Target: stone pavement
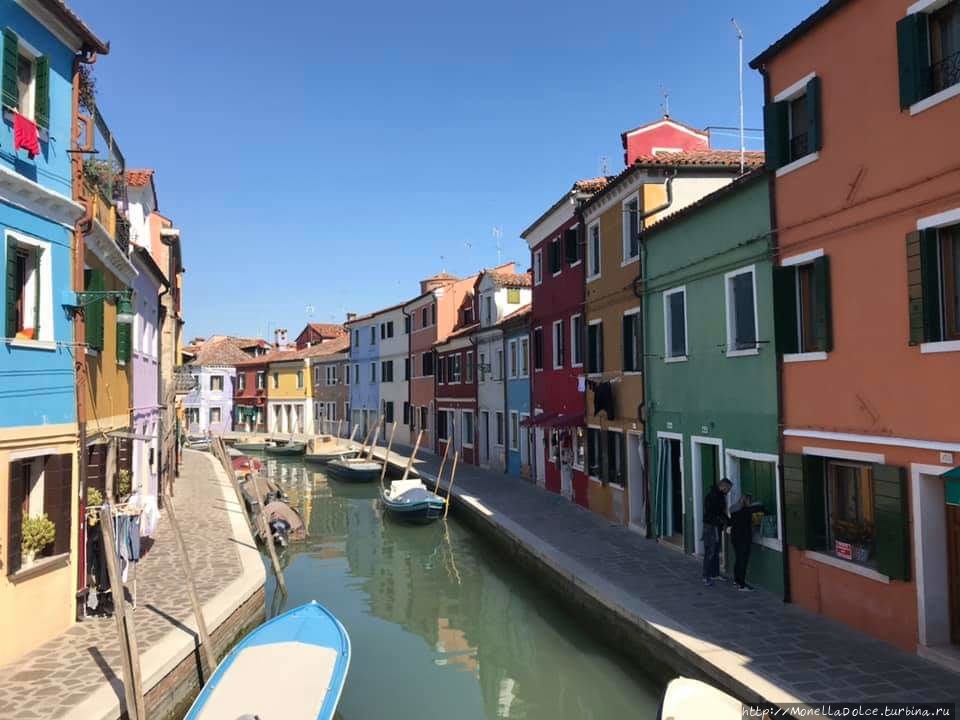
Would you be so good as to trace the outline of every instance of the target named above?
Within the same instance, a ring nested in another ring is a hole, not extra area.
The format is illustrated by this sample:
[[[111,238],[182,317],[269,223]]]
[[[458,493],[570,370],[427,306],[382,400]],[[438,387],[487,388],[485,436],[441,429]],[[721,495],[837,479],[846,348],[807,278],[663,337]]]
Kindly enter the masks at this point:
[[[120,651],[113,618],[85,620],[9,666],[0,667],[0,718],[23,720],[64,717],[108,683],[117,701],[123,697]],[[184,454],[181,476],[176,483],[175,508],[187,545],[200,601],[205,605],[241,575],[243,570],[222,486],[223,479],[214,474],[209,455],[189,451]],[[180,631],[193,626],[193,616],[171,530],[164,517],[160,523],[152,546],[137,567],[137,607],[133,614],[141,656],[160,645],[173,630]],[[148,671],[144,667],[144,681],[146,685]]]
[[[698,666],[727,691],[746,688],[769,702],[960,702],[960,675],[826,618],[793,606],[766,592],[740,593],[724,582],[707,589],[700,580],[700,560],[658,544],[521,479],[460,464],[453,488],[454,500],[467,505],[530,549],[538,558],[623,617],[642,628],[649,637],[682,654],[696,655]],[[414,467],[433,481],[441,460],[433,454],[420,452]],[[392,452],[391,463],[405,464],[405,456]],[[444,489],[449,478],[449,460],[444,472]]]

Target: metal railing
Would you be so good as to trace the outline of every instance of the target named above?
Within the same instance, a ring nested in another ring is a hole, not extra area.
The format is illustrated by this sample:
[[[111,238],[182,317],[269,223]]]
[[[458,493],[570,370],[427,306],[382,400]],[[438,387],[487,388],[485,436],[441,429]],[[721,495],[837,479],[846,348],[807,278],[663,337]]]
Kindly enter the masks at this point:
[[[808,134],[806,133],[803,133],[796,135],[790,139],[790,160],[792,161],[800,158],[808,154],[809,149]]]
[[[948,56],[937,62],[932,64],[930,72],[933,92],[937,92],[960,83],[960,50]]]

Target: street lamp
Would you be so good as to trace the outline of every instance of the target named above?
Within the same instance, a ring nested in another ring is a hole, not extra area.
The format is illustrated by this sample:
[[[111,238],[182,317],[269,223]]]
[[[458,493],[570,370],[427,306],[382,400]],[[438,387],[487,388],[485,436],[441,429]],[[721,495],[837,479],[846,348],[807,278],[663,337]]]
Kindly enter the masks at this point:
[[[100,300],[107,300],[117,304],[117,314],[116,321],[121,324],[132,324],[134,319],[134,311],[132,299],[132,290],[102,290],[79,291],[74,294],[70,293],[69,301],[62,303],[67,319],[72,320],[86,307]]]

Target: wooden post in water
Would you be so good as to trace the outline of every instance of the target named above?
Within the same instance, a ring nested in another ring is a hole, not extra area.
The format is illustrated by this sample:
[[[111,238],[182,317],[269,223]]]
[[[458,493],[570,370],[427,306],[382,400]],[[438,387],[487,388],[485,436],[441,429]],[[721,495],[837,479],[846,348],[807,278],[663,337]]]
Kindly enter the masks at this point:
[[[373,431],[373,427],[364,438],[359,453],[360,457],[366,454],[367,448],[367,443],[372,437]]]
[[[403,473],[402,480],[406,480],[412,466],[421,442],[423,434],[423,430],[419,430],[417,438],[411,456],[409,457]]]
[[[266,497],[260,493],[260,488],[259,481],[256,473],[251,473],[254,484],[255,492],[258,499],[259,510],[257,514],[258,522],[262,538],[268,549],[272,565],[278,585],[284,594],[288,594],[283,573],[268,524],[266,520],[264,509]]]
[[[218,438],[213,445],[214,453],[219,460],[226,473],[237,498],[241,512],[252,535],[255,535],[254,528],[249,517],[246,512],[244,499],[231,462],[222,438]],[[251,465],[251,472],[254,470]]]
[[[381,491],[384,486],[384,481],[394,438],[398,423],[394,422],[390,434],[385,456],[382,465],[380,480]]]
[[[375,426],[373,438],[368,451],[367,458],[368,460],[372,460],[373,456],[373,451],[376,445],[376,442],[379,435],[380,430],[384,423],[382,415]]]
[[[134,624],[127,614],[123,587],[117,567],[116,552],[116,538],[111,506],[104,506],[105,510],[99,514],[104,538],[106,562],[114,606],[114,616],[121,654],[124,695],[128,716],[133,720],[147,720],[141,709],[143,705],[142,690],[138,682],[140,672],[134,672],[134,662],[139,667],[139,657],[132,657],[129,636],[135,634]]]
[[[209,636],[195,584],[192,570],[184,541],[176,515],[172,498],[165,494],[164,499],[168,519],[172,528],[177,552],[186,582],[186,588],[193,610],[198,629],[201,649],[207,661],[208,669],[208,676],[214,672],[217,662],[212,643]]]
[[[341,432],[342,424],[342,419],[337,421],[336,439],[338,445],[342,444],[341,440],[342,440]]]
[[[359,429],[359,425],[355,424],[351,433],[348,439],[347,448],[351,448],[355,441],[355,436]]]
[[[446,520],[449,510],[453,484],[454,482],[455,474],[458,462],[459,453],[457,450],[454,456],[451,473],[450,481],[448,487],[448,491],[445,504],[443,519]],[[438,480],[438,486],[439,484],[439,478]]]
[[[442,476],[443,470],[446,463],[451,443],[448,441],[445,445],[445,450],[441,462],[435,485],[435,489],[439,494],[440,487],[440,483]]]

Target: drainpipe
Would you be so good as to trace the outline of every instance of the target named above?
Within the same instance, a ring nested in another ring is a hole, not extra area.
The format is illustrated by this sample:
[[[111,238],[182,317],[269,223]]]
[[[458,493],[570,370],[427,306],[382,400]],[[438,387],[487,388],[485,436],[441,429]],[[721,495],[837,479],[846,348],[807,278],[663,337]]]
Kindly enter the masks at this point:
[[[667,178],[665,183],[666,201],[660,205],[640,215],[638,222],[638,235],[640,255],[639,262],[639,274],[634,285],[634,294],[642,300],[640,316],[640,337],[645,338],[647,303],[644,297],[646,286],[646,245],[642,222],[648,218],[671,207],[674,201],[672,185],[677,173],[675,169]],[[649,384],[646,362],[645,344],[641,354],[643,398],[638,408],[638,418],[643,424],[643,463],[648,479],[650,476],[650,432],[647,409],[647,399],[649,395]],[[645,522],[648,538],[651,534],[652,529],[651,516],[651,482],[646,482]]]
[[[413,363],[412,352],[412,322],[410,313],[406,311],[405,307],[401,307],[401,313],[405,319],[405,329],[409,328],[407,335],[408,340],[407,345],[407,360],[406,364],[410,371],[409,375],[406,379],[407,389],[407,408],[408,406],[407,427],[411,432],[408,432],[408,441],[412,440],[412,418],[413,413],[412,398]]]
[[[783,394],[783,381],[784,367],[782,353],[776,351],[777,416],[778,420],[777,438],[779,462],[778,487],[780,500],[778,509],[784,533],[782,540],[783,598],[785,603],[791,602],[791,590],[789,566],[789,549],[786,541],[787,519],[785,503],[785,485],[783,460],[785,452],[783,430],[785,426]],[[771,176],[768,181],[769,195],[772,261],[775,268],[780,258],[780,254],[776,207],[776,185],[775,176]],[[770,97],[770,81],[765,64],[759,68],[764,84],[764,97],[767,102]]]

